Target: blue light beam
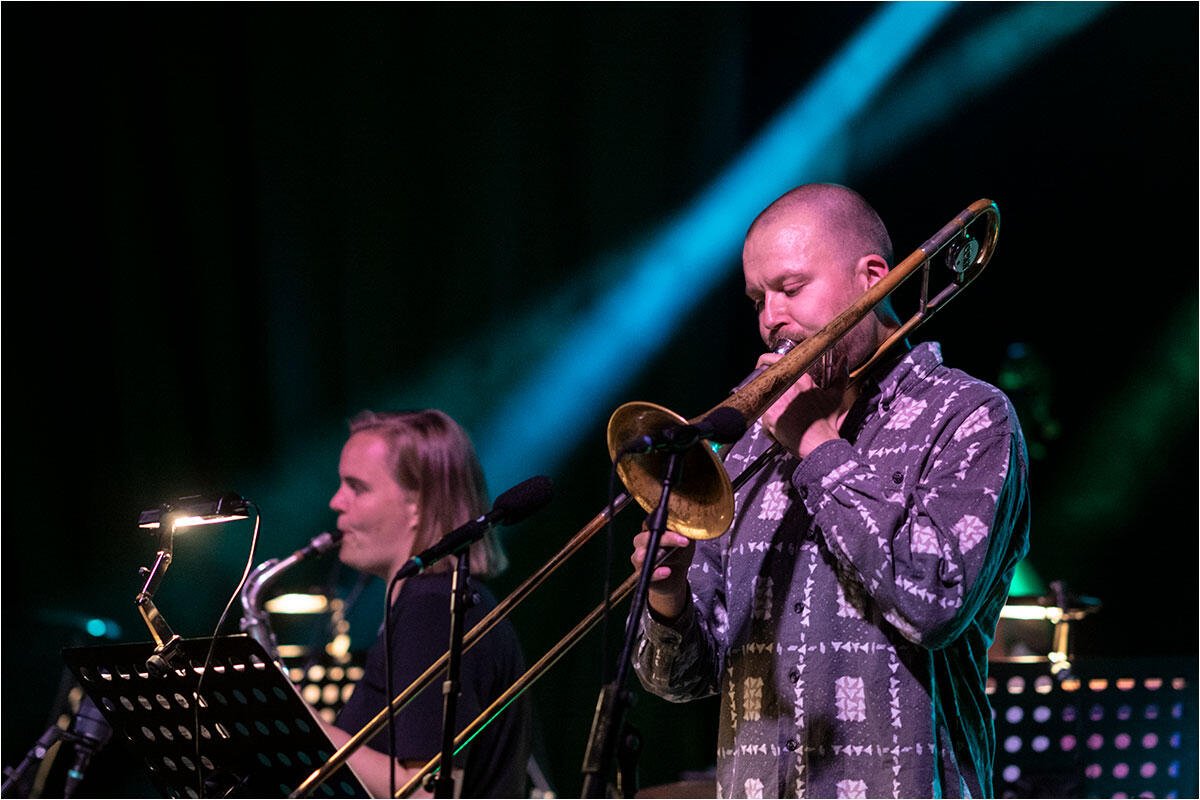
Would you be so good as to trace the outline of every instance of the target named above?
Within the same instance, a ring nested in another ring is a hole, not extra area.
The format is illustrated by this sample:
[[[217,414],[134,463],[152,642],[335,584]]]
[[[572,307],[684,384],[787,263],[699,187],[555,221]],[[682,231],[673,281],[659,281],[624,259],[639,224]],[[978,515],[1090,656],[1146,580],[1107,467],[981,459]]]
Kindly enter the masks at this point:
[[[987,94],[1038,57],[1052,50],[1058,43],[1083,29],[1118,4],[1082,2],[1060,3],[1034,3],[1015,3],[1012,10],[964,34],[935,53],[899,86],[888,92],[871,111],[872,119],[883,120],[882,124],[861,127],[853,142],[856,161],[868,167],[886,162],[935,123],[967,110],[972,103],[984,102]]]
[[[753,144],[690,206],[673,217],[660,235],[591,266],[529,313],[518,315],[470,348],[444,354],[437,369],[409,379],[402,390],[384,390],[374,407],[442,407],[472,430],[491,487],[500,490],[536,473],[555,474],[584,429],[612,407],[628,382],[665,341],[680,318],[702,302],[737,255],[745,227],[765,204],[796,184],[815,179],[849,182],[857,173],[874,170],[902,153],[911,141],[950,114],[987,100],[985,94],[1112,7],[1110,3],[1017,3],[1003,16],[944,45],[900,84],[886,84],[926,41],[954,5],[941,3],[902,3],[883,7],[801,94],[777,115]],[[339,429],[305,442],[291,442],[271,478],[252,480],[256,497],[269,498],[282,530],[304,527],[331,492],[329,454],[337,452],[345,433]],[[480,416],[480,395],[503,394],[512,379],[513,362],[536,364],[489,416]],[[605,274],[626,275],[608,295],[587,306],[588,287],[607,285]],[[687,284],[686,299],[671,289]],[[557,346],[545,344],[555,335],[563,335]]]
[[[662,232],[646,243],[606,260],[607,272],[626,275],[565,331],[559,345],[480,427],[479,454],[495,486],[507,486],[534,472],[553,473],[577,439],[577,431],[601,414],[639,370],[664,345],[678,321],[704,299],[738,253],[748,221],[772,199],[812,174],[835,180],[843,172],[832,157],[837,139],[954,6],[948,3],[900,3],[883,7],[851,40],[801,94],[777,115],[765,131],[693,204],[668,221]]]

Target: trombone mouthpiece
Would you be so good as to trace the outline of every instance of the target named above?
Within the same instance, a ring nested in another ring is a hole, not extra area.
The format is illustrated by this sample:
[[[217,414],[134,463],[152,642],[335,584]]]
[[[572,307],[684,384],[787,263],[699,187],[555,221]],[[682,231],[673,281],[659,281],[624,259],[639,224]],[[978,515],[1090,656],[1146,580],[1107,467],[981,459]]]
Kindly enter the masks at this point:
[[[779,337],[772,342],[772,351],[779,355],[784,355],[794,348],[799,342],[783,337]],[[750,373],[736,386],[730,390],[731,394],[738,392],[745,387],[765,371],[767,367],[763,366],[757,368]]]
[[[771,350],[778,355],[785,355],[797,345],[797,341],[784,337],[779,337],[773,341]]]

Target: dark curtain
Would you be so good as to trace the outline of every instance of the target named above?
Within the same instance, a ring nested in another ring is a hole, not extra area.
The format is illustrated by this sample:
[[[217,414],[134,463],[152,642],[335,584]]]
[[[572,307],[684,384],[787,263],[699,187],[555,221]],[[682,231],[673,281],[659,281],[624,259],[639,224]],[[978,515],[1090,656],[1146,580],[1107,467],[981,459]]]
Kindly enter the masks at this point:
[[[3,625],[4,764],[14,764],[45,727],[62,674],[61,647],[87,641],[80,622],[95,615],[116,621],[126,642],[148,639],[132,601],[157,542],[133,526],[138,513],[174,496],[237,489],[262,506],[257,561],[284,555],[333,523],[327,508],[347,416],[396,401],[446,407],[475,432],[503,393],[554,344],[561,329],[527,330],[518,353],[511,325],[545,304],[581,305],[602,294],[612,279],[589,265],[646,238],[708,185],[879,7],[873,4],[8,4],[4,7],[6,418]],[[1034,464],[1033,568],[1106,602],[1078,639],[1080,650],[1110,655],[1196,654],[1196,6],[1141,3],[1113,6],[1083,30],[928,126],[903,151],[853,175],[892,226],[898,255],[907,254],[978,196],[997,200],[1005,217],[1002,240],[990,271],[922,337],[942,339],[948,360],[996,383],[1007,373],[1038,457]],[[759,349],[734,252],[718,291],[698,305],[645,367],[623,377],[630,399],[654,400],[689,416],[712,406],[750,368]],[[574,794],[603,667],[619,648],[624,608],[535,685],[553,778],[563,794]],[[507,538],[513,568],[494,585],[499,596],[545,561],[607,502],[609,482],[602,418],[589,421],[558,474],[555,504]],[[185,636],[210,634],[248,559],[249,526],[179,541],[159,599],[165,617]],[[632,519],[600,538],[514,617],[532,661],[600,600],[607,562],[613,584],[626,576]],[[640,691],[629,718],[643,731],[642,782],[661,785],[713,761],[716,704],[669,705]],[[905,69],[915,72],[945,37],[964,37],[1012,8],[983,2],[957,8]],[[368,643],[379,608],[364,598],[352,630]],[[867,111],[853,125],[883,136],[898,119]],[[328,580],[325,562],[292,582]]]

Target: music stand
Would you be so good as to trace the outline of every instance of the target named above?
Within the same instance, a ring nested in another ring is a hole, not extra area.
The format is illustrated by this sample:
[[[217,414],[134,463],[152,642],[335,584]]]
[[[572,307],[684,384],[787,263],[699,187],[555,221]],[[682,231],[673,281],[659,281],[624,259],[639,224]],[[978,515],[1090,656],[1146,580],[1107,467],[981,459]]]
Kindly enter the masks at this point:
[[[114,736],[141,757],[153,784],[167,797],[286,797],[336,751],[313,713],[283,672],[253,637],[239,635],[181,640],[179,654],[165,675],[154,675],[145,665],[156,649],[153,642],[68,648],[63,651],[64,661],[113,728]],[[369,794],[347,764],[343,766],[320,788],[324,797],[369,798]],[[201,669],[212,647],[208,670]],[[203,673],[199,701],[195,693]]]
[[[1062,679],[1052,672],[1052,663],[990,663],[986,689],[993,712],[996,733],[995,788],[996,797],[1197,797],[1197,667],[1195,657],[1159,657],[1081,658],[1075,663],[1072,676]]]

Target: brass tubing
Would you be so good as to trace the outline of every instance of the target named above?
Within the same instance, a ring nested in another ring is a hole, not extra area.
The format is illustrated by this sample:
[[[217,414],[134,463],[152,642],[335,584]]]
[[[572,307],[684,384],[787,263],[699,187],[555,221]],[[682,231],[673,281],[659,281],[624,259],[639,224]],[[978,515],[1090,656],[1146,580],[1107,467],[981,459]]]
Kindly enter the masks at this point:
[[[611,593],[607,605],[599,604],[543,656],[482,712],[455,738],[454,746],[456,750],[478,732],[486,723],[509,703],[521,694],[552,666],[598,622],[602,619],[607,609],[622,601],[633,588],[639,576],[634,572]],[[403,786],[397,790],[396,797],[407,797],[424,777],[438,767],[441,757],[440,752],[428,762]],[[658,561],[665,560],[669,552],[664,550]]]
[[[999,233],[999,209],[991,200],[981,199],[972,204],[898,265],[857,301],[819,331],[796,346],[781,359],[735,389],[729,399],[690,421],[693,425],[721,407],[734,407],[750,422],[761,416],[775,400],[833,345],[921,266],[925,269],[919,310],[884,342],[870,358],[848,375],[852,382],[977,276],[990,260]],[[582,528],[555,556],[519,586],[463,636],[464,653],[505,617],[553,572],[634,499],[648,511],[657,504],[658,493],[638,492],[645,477],[632,473],[628,463],[639,463],[647,456],[630,456],[617,466],[619,476],[629,491],[622,493]],[[448,651],[299,785],[290,797],[307,797],[388,721],[389,711],[397,713],[447,669]],[[499,708],[525,690],[604,614],[605,605],[597,607],[454,740],[457,748]],[[985,238],[951,253],[956,280],[930,300],[928,296],[928,262],[950,244],[977,219],[985,215],[990,218]],[[711,460],[720,474],[712,502],[728,505],[727,519],[732,517],[733,494],[783,449],[775,442],[730,482],[716,456],[705,444],[694,449],[698,461]],[[635,413],[657,420],[684,421],[678,414],[651,404],[629,402],[615,410],[608,427],[610,455],[628,438],[629,431],[638,427],[627,419]],[[624,598],[638,578],[633,574],[610,595],[610,605]],[[411,791],[410,785],[440,762],[440,754],[401,790]],[[729,528],[727,524],[714,534],[703,530],[692,538],[714,538]],[[678,499],[699,506],[676,492],[671,499],[673,510]],[[668,524],[685,528],[688,523],[672,516]],[[661,480],[652,475],[654,484],[661,487]],[[688,471],[695,471],[695,465],[689,462]]]
[[[614,516],[628,504],[630,496],[623,492],[615,497],[612,503],[599,513],[586,525],[549,561],[523,582],[463,636],[463,652],[467,651],[547,579],[549,575],[585,544]],[[320,767],[308,776],[289,796],[294,798],[307,796],[345,763],[352,754],[385,725],[389,717],[389,711],[397,713],[420,692],[446,671],[450,655],[447,651],[355,734]]]
[[[549,574],[583,546],[613,517],[627,506],[631,498],[627,493],[621,493],[569,541],[558,554],[518,587],[464,635],[464,652],[507,615],[530,593],[544,583]],[[294,798],[307,796],[327,780],[362,744],[385,724],[388,716],[385,708],[331,756],[327,762],[308,776],[289,796]],[[548,669],[585,633],[599,620],[604,608],[603,603],[595,609],[519,679],[513,686],[522,686],[517,694],[511,694],[512,687],[479,716],[486,721],[493,709],[514,698],[540,676],[537,671]],[[449,656],[448,651],[392,700],[391,707],[398,712],[419,692],[445,671]],[[776,446],[750,464],[731,484],[735,491],[760,470],[778,450]],[[636,582],[637,574],[629,577],[610,594],[609,606],[614,605],[624,599]],[[456,738],[455,747],[476,731],[471,726]],[[668,555],[670,550],[664,550],[659,557],[660,564]],[[471,725],[482,724],[478,717]],[[439,754],[433,764],[441,760]]]
[[[970,272],[959,272],[959,279],[942,291],[933,302],[923,301],[921,310],[902,327],[905,335],[925,321],[929,316],[978,275],[989,259],[994,248],[999,225],[999,210],[992,201],[980,198],[900,263],[890,269],[887,275],[823,328],[800,343],[748,385],[743,387],[727,400],[695,418],[694,422],[702,420],[719,407],[730,406],[740,411],[748,422],[756,419],[826,351],[914,273],[920,267],[924,266],[974,220],[987,213],[992,217],[989,236],[971,265]],[[862,368],[874,363],[900,336],[891,336]]]
[[[738,387],[725,401],[690,420],[660,406],[643,402],[627,403],[614,410],[608,425],[609,454],[615,459],[623,443],[635,437],[655,433],[667,425],[684,423],[695,425],[722,409],[734,409],[749,424],[758,419],[799,377],[903,283],[921,268],[924,276],[919,311],[899,327],[852,376],[861,374],[978,276],[992,256],[999,231],[999,209],[993,201],[981,199],[970,205],[820,330],[805,339],[746,384]],[[668,526],[691,539],[707,539],[722,535],[733,521],[733,496],[722,466],[712,453],[695,447],[687,453],[683,480],[670,497]],[[629,455],[617,464],[619,476],[633,498],[647,511],[654,509],[660,496],[666,459],[656,453]],[[931,299],[927,295],[930,260],[952,244],[946,263],[955,278]],[[967,228],[983,216],[989,217],[984,238],[972,239]]]
[[[636,584],[639,576],[636,572],[631,575],[610,594],[607,606],[603,604],[597,606],[489,706],[456,737],[454,745],[456,750],[510,702],[518,697],[601,620],[605,612],[623,601]],[[742,472],[732,483],[735,491],[764,467],[779,449],[773,449],[763,453]],[[418,782],[440,764],[441,753],[437,753],[419,772],[397,791],[395,797],[406,797],[415,789]],[[672,548],[664,548],[658,555],[656,566],[661,565],[670,555]],[[624,496],[626,503],[629,498]]]

